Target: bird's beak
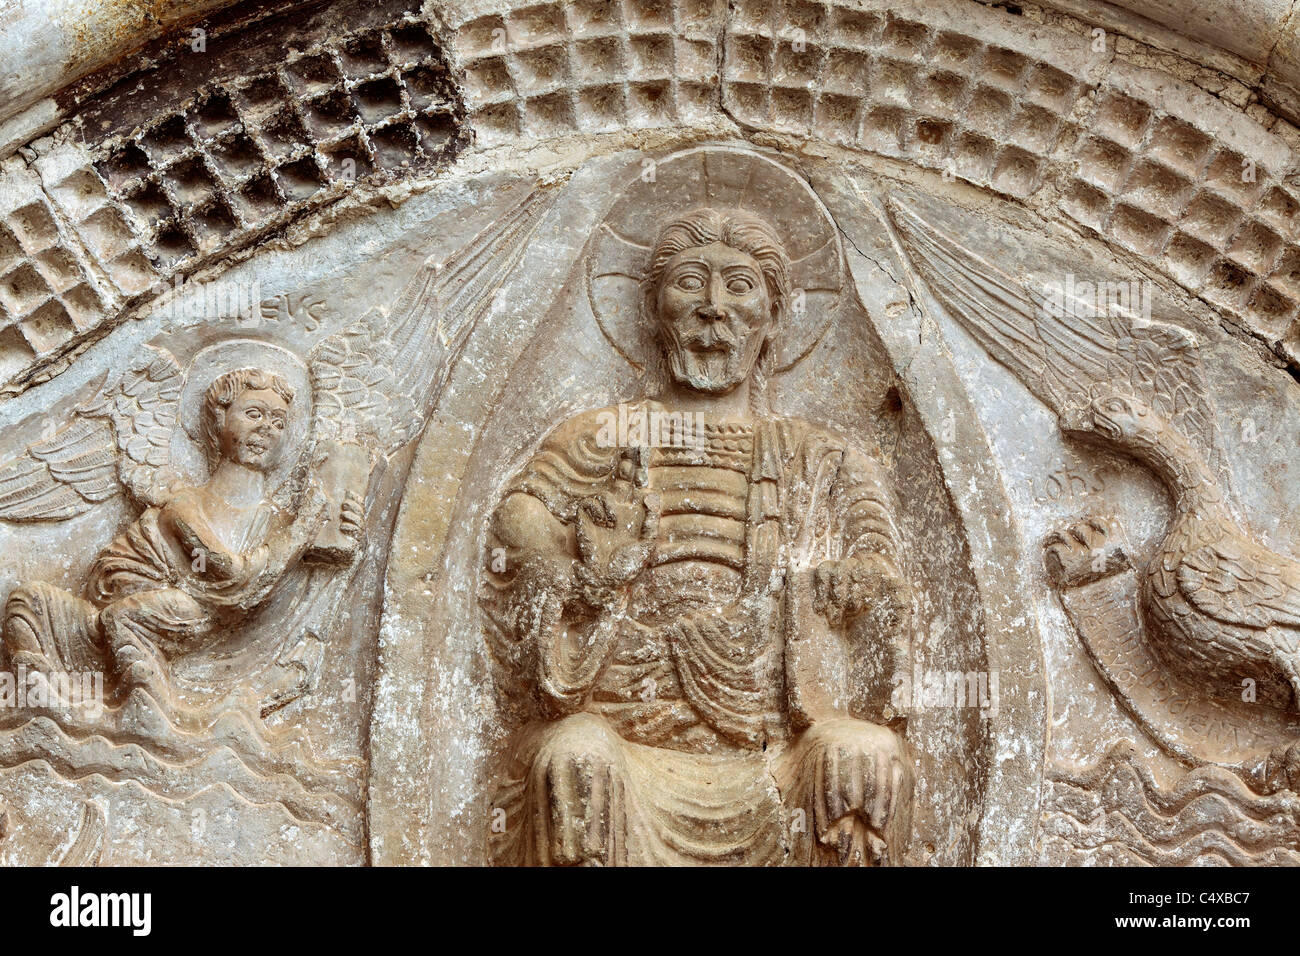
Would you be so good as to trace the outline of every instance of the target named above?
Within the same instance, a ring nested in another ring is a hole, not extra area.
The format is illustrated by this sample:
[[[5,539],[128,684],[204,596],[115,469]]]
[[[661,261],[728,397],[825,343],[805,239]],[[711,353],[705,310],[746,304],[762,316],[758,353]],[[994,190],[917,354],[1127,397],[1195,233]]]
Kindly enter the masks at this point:
[[[1058,422],[1063,433],[1070,434],[1088,433],[1092,431],[1092,418],[1087,409],[1074,408],[1066,411],[1058,416]]]

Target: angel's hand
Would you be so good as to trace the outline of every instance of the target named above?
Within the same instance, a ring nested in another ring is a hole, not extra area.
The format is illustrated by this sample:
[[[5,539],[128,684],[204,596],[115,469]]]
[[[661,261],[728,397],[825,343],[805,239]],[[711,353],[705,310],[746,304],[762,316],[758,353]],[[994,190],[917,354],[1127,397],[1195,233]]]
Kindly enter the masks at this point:
[[[576,534],[579,559],[574,571],[585,599],[591,606],[604,607],[610,602],[616,590],[636,579],[653,560],[661,507],[659,495],[625,487],[620,491],[595,495],[583,500],[578,507]]]

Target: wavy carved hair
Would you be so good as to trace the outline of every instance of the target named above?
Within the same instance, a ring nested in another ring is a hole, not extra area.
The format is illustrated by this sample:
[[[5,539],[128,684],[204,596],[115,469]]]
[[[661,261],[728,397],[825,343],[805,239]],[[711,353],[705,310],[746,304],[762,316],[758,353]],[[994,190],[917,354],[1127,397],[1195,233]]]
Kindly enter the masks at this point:
[[[214,467],[220,459],[220,434],[225,412],[239,395],[246,390],[271,390],[288,404],[294,401],[294,390],[282,377],[275,373],[253,368],[243,368],[226,372],[215,379],[205,392],[201,423],[201,436],[209,467]]]
[[[773,302],[787,303],[791,294],[790,260],[775,230],[764,220],[744,210],[724,210],[702,207],[690,211],[669,222],[659,234],[645,278],[646,287],[653,289],[657,287],[669,259],[683,251],[719,242],[750,255],[758,262]]]
[[[650,263],[643,280],[643,302],[647,315],[669,260],[680,252],[719,242],[749,255],[758,263],[772,301],[777,307],[779,316],[784,317],[792,293],[790,259],[774,228],[760,217],[741,209],[721,210],[709,207],[701,207],[686,212],[663,227],[651,254]],[[765,345],[754,372],[756,388],[751,392],[756,411],[766,411],[766,390],[773,350]]]

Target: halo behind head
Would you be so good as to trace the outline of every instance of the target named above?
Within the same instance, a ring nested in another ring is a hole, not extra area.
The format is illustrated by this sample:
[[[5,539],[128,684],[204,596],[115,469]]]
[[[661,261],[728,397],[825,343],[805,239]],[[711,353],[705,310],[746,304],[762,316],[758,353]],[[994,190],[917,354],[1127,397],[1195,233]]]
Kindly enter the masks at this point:
[[[644,173],[628,185],[594,236],[588,254],[588,294],[598,325],[614,349],[637,369],[653,365],[657,349],[653,331],[642,319],[640,304],[644,280],[652,274],[654,251],[663,233],[704,209],[716,214],[739,210],[746,222],[764,224],[786,254],[790,304],[775,343],[774,371],[787,370],[813,349],[834,317],[834,304],[842,283],[842,255],[838,231],[827,210],[805,180],[784,166],[750,149],[727,146],[697,147],[668,156],[654,164],[652,177]],[[756,235],[751,229],[737,226],[736,235]]]
[[[173,461],[188,463],[195,473],[205,464],[211,466],[207,419],[208,398],[222,381],[227,385],[233,385],[241,373],[253,370],[263,374],[267,382],[276,381],[286,392],[271,388],[283,397],[288,393],[289,419],[284,440],[284,451],[267,477],[273,485],[284,480],[300,459],[300,452],[306,449],[313,408],[313,396],[307,368],[297,356],[283,347],[254,339],[233,339],[211,345],[197,352],[187,369],[180,402],[180,414],[184,433],[179,445],[174,441],[172,451]],[[232,394],[232,400],[243,388],[238,388]]]

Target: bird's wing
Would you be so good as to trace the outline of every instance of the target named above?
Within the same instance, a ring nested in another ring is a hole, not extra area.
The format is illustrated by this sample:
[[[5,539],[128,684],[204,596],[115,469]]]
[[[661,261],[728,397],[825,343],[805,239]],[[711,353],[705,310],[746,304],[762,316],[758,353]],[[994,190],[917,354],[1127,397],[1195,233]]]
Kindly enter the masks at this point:
[[[913,209],[894,201],[889,205],[898,234],[913,264],[935,297],[990,355],[1014,373],[1025,386],[1060,416],[1087,402],[1090,384],[1107,379],[1118,347],[1108,326],[1093,319],[1053,315],[1043,307],[1043,297],[921,218]]]
[[[1177,571],[1179,587],[1184,597],[1200,611],[1222,622],[1261,629],[1277,624],[1300,627],[1300,563],[1272,552],[1259,543],[1238,532],[1220,534],[1213,543],[1194,550],[1185,555]]]
[[[317,439],[372,436],[386,453],[396,450],[419,432],[470,332],[492,305],[492,297],[523,254],[528,240],[552,196],[548,190],[536,189],[445,262],[426,262],[401,292],[388,315],[374,311],[343,332],[327,337],[313,351],[310,363],[317,407]]]
[[[28,446],[24,452],[0,466],[0,520],[13,522],[58,521],[73,518],[126,489],[140,504],[156,504],[158,479],[169,460],[171,436],[176,423],[181,380],[180,368],[170,354],[148,347],[139,361],[117,378],[105,375],[92,399],[77,406],[70,421],[55,433]]]
[[[955,321],[961,324],[995,360],[1009,369],[1066,424],[1099,391],[1119,392],[1144,401],[1194,446],[1227,488],[1228,470],[1203,372],[1197,338],[1184,328],[1109,306],[1097,315],[1098,302],[1077,302],[1026,285],[925,221],[912,209],[894,200],[890,208],[899,237],[922,278]]]

